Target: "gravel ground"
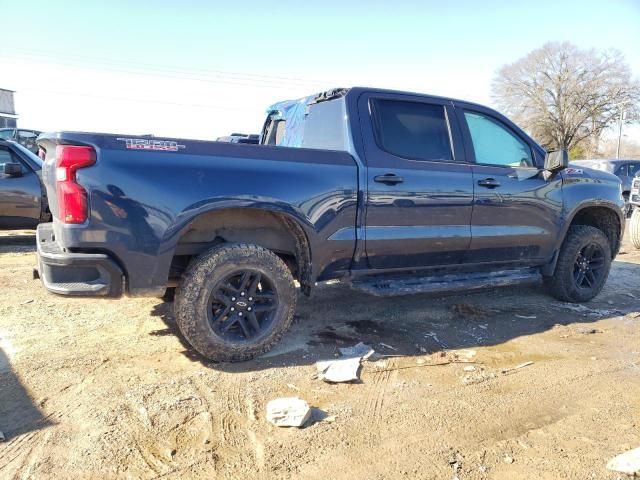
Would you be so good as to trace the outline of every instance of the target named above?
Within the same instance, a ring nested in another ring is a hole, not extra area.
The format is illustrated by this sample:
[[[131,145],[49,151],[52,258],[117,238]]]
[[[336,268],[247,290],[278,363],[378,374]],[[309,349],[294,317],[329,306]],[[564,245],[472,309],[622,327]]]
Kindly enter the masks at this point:
[[[584,307],[557,302],[537,287],[499,289],[471,294],[435,297],[423,295],[390,299],[367,296],[341,284],[319,285],[311,299],[301,296],[294,327],[275,350],[256,360],[239,364],[211,364],[190,350],[176,331],[171,304],[157,299],[102,300],[61,298],[48,294],[30,275],[34,263],[33,232],[2,232],[0,243],[0,375],[0,429],[7,439],[0,444],[0,478],[155,478],[454,479],[618,479],[604,467],[608,459],[640,444],[640,252],[625,244],[602,294]],[[315,378],[315,361],[337,357],[338,348],[364,341],[386,357],[363,363],[358,384],[327,384]],[[273,427],[265,421],[265,403],[280,396],[299,396],[314,406],[314,423],[303,429]],[[520,369],[506,371],[525,362],[534,362]]]

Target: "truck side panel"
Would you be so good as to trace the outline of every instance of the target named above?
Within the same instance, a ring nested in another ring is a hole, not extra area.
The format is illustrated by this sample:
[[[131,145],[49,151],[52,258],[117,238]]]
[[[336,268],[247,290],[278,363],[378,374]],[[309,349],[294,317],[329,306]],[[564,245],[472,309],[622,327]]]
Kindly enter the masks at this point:
[[[64,133],[41,140],[48,153],[45,168],[45,179],[50,198],[54,192],[51,151],[58,142],[89,145],[97,149],[96,165],[77,171],[77,181],[89,191],[90,219],[86,224],[77,226],[64,225],[57,220],[54,224],[57,241],[70,251],[107,252],[124,268],[127,277],[129,293],[133,295],[163,294],[176,245],[189,224],[200,215],[217,209],[250,208],[282,213],[298,223],[306,234],[313,257],[313,279],[333,269],[348,269],[353,255],[353,239],[330,238],[337,230],[355,229],[357,198],[357,166],[350,154],[339,152],[181,140],[177,141],[177,151],[139,150],[128,148],[126,140],[116,136]],[[55,204],[51,211],[56,215]]]

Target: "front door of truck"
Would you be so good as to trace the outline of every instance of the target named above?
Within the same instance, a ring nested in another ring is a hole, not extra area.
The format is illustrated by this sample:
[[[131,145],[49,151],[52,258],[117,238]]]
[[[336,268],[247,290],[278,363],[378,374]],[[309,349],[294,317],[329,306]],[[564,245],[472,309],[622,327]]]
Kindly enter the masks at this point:
[[[561,182],[559,176],[546,177],[542,169],[544,158],[541,150],[509,121],[489,110],[478,106],[460,104],[456,109],[465,138],[467,154],[475,160],[472,167],[475,192],[471,228],[471,243],[469,258],[470,263],[535,263],[550,260],[554,252],[560,227],[562,205]]]
[[[365,244],[369,267],[376,269],[455,265],[463,262],[470,243],[470,225],[473,195],[473,188],[471,167],[465,160],[458,127],[450,101],[436,98],[398,94],[371,94],[362,94],[358,102],[367,168],[367,179]]]

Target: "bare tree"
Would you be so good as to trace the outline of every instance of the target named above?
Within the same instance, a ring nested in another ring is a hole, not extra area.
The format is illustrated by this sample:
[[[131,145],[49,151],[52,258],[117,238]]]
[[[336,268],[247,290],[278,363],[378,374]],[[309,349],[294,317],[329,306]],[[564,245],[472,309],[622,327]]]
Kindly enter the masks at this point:
[[[618,122],[622,110],[632,113],[637,112],[640,101],[640,84],[632,78],[631,70],[618,50],[582,50],[570,43],[548,43],[515,62],[504,66],[498,71],[492,85],[492,95],[499,108],[510,116],[522,127],[529,132],[544,146],[551,149],[562,148],[570,149],[589,138],[589,143],[597,145],[604,130]],[[633,113],[627,118],[638,118]]]

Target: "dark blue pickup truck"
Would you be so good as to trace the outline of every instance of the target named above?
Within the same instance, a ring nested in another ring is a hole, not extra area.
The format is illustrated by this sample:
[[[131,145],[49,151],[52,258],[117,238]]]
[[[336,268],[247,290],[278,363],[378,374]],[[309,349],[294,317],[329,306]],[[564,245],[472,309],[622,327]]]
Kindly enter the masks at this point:
[[[47,289],[58,294],[88,296],[162,296],[168,287],[177,286],[174,306],[178,326],[195,349],[210,359],[228,361],[245,360],[269,349],[283,335],[292,320],[298,288],[308,295],[316,282],[339,278],[378,296],[482,288],[544,280],[553,296],[571,302],[588,301],[601,291],[620,246],[624,224],[620,181],[613,174],[587,169],[567,168],[566,152],[547,153],[510,120],[486,107],[454,99],[364,88],[333,90],[271,107],[258,145],[68,132],[43,134],[38,141],[45,158],[43,173],[54,221],[38,226],[38,273]]]

